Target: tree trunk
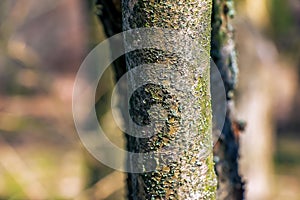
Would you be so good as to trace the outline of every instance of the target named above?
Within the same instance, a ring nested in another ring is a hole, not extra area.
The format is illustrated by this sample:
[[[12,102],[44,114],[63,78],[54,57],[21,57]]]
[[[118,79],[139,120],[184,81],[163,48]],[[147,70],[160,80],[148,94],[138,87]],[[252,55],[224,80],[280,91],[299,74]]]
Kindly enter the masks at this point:
[[[274,174],[273,157],[274,144],[276,144],[274,136],[275,130],[275,123],[273,117],[277,115],[274,111],[280,110],[278,106],[275,107],[275,103],[281,98],[289,98],[286,92],[288,91],[285,87],[285,71],[277,54],[275,45],[265,37],[263,33],[270,24],[270,19],[268,15],[268,9],[267,5],[271,5],[271,2],[267,0],[251,1],[247,0],[240,7],[241,18],[248,19],[238,23],[237,40],[239,47],[239,54],[241,79],[238,87],[238,91],[243,91],[238,97],[237,109],[239,117],[247,120],[247,128],[241,138],[241,147],[240,151],[241,155],[240,167],[244,177],[247,182],[247,191],[246,196],[247,200],[266,199],[274,199],[274,192],[275,182],[273,178]],[[278,104],[281,105],[290,105],[288,104]],[[276,196],[277,200],[281,198]],[[273,77],[281,77],[279,79]]]
[[[139,88],[131,97],[131,118],[138,124],[144,126],[150,122],[149,115],[159,115],[155,112],[151,112],[150,108],[155,105],[162,106],[164,113],[163,127],[159,128],[156,134],[148,138],[138,138],[127,135],[128,143],[127,147],[129,152],[147,152],[153,150],[158,152],[169,145],[176,144],[175,151],[165,157],[154,157],[156,167],[154,171],[139,173],[129,173],[127,181],[128,185],[128,198],[133,200],[148,199],[215,199],[216,182],[212,156],[212,115],[209,82],[209,63],[211,15],[212,4],[211,0],[196,0],[182,1],[178,0],[166,1],[124,0],[122,5],[123,17],[123,30],[147,27],[168,28],[178,32],[192,39],[195,45],[201,45],[205,55],[197,58],[195,62],[205,66],[202,70],[200,66],[191,64],[184,59],[172,54],[172,50],[185,52],[190,47],[180,38],[168,38],[164,35],[157,34],[154,43],[162,43],[171,46],[171,52],[153,48],[134,51],[126,55],[126,62],[128,70],[132,70],[136,66],[153,63],[165,65],[166,69],[172,68],[172,74],[154,72],[149,69],[144,71],[147,80],[155,81],[162,77],[166,76],[170,78],[174,75],[175,79],[168,82],[177,81],[182,83],[182,88],[189,87],[195,95],[192,99],[181,90],[172,90],[170,83],[162,84],[147,84]],[[201,155],[204,149],[209,149],[209,153],[205,156]],[[189,123],[194,125],[196,129],[190,128]],[[168,164],[163,163],[164,158],[168,160]],[[187,106],[183,106],[184,102],[188,102]],[[191,113],[195,107],[197,112]],[[147,165],[147,160],[143,160],[144,164]],[[194,75],[190,72],[200,73]],[[187,55],[187,60],[192,58]],[[129,157],[129,162],[133,162]]]
[[[214,0],[212,19],[212,32],[211,51],[211,55],[221,74],[225,86],[227,102],[227,112],[224,125],[221,136],[214,148],[214,159],[216,164],[215,166],[218,179],[218,184],[217,199],[224,200],[239,200],[244,199],[244,184],[239,174],[238,162],[239,152],[239,133],[244,127],[243,123],[235,120],[233,111],[234,107],[233,95],[237,80],[237,75],[238,71],[236,58],[235,45],[233,39],[233,28],[230,22],[234,15],[233,0]]]
[[[243,199],[243,183],[238,173],[238,140],[233,131],[239,124],[234,123],[230,114],[233,90],[235,86],[237,71],[236,72],[235,54],[232,36],[232,28],[229,22],[230,15],[234,14],[230,0],[214,0],[212,22],[212,41],[210,45],[206,44],[211,40],[205,40],[204,45],[208,52],[211,44],[211,54],[219,69],[225,82],[226,91],[229,107],[221,137],[214,151],[215,155],[216,167],[219,182],[218,187],[218,199]],[[209,173],[202,177],[194,175],[198,173],[192,173],[187,176],[184,175],[190,170],[194,170],[190,166],[185,168],[183,161],[175,163],[172,169],[158,170],[156,172],[137,174],[128,174],[128,199],[155,199],[159,198],[164,199],[215,199],[214,190],[215,184],[213,170],[209,169]],[[196,34],[196,39],[201,42],[203,37],[210,38],[208,31],[210,30],[210,1],[192,1],[180,3],[180,1],[159,3],[151,3],[155,1],[138,1],[128,0],[123,2],[124,20],[124,30],[142,27],[157,27],[170,28],[183,27],[196,31],[199,24],[189,24],[187,19],[201,19],[202,26],[206,28]],[[115,1],[97,0],[97,4],[102,8],[99,16],[104,26],[104,30],[109,37],[122,31],[121,14],[121,5],[119,0]],[[149,59],[162,52],[152,51],[140,51],[126,55],[128,64],[129,71],[135,65],[149,63]],[[128,150],[133,151],[143,151],[151,146],[151,141],[155,140],[153,138],[143,142],[144,146],[138,145],[138,140],[128,135]],[[126,71],[125,64],[125,55],[114,63],[117,81],[123,76]],[[152,59],[152,62],[163,62],[171,56],[164,54],[160,60],[156,59]],[[206,162],[201,161],[202,165],[212,167],[211,154]],[[202,182],[206,179],[211,179],[206,190],[204,184],[199,184],[199,178]],[[201,10],[199,15],[187,11],[192,9]],[[196,193],[201,193],[201,197],[193,198],[192,195]],[[180,172],[179,177],[172,176],[172,172]],[[198,167],[195,172],[203,173],[202,169]],[[203,196],[210,187],[209,195]],[[155,86],[148,85],[148,90]],[[175,138],[179,141],[184,139],[183,138]],[[207,87],[201,92],[207,92]],[[192,182],[186,182],[186,179],[192,180]],[[137,116],[131,116],[138,118],[139,113],[137,111]],[[208,80],[208,75],[206,70],[206,77]],[[163,89],[156,86],[162,92]],[[183,119],[177,118],[177,122]],[[206,3],[200,7],[201,3]],[[211,115],[211,110],[207,110]],[[167,120],[165,124],[170,124]],[[168,133],[163,133],[163,135],[168,135]],[[198,115],[203,114],[199,111]],[[142,91],[147,88],[141,88]],[[167,11],[168,15],[164,15]]]

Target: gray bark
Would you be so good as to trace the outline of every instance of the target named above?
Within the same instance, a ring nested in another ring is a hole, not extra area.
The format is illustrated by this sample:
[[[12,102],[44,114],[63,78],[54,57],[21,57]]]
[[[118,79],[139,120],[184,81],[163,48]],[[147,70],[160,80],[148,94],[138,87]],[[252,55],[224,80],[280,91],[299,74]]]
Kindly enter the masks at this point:
[[[234,11],[230,0],[214,0],[212,22],[213,31],[212,29],[211,54],[219,69],[225,82],[227,98],[231,103],[236,81],[237,72],[233,39],[233,32],[230,23],[230,19]],[[233,133],[242,125],[234,121],[230,112],[231,108],[229,107],[221,137],[214,151],[215,155],[216,167],[219,182],[218,187],[218,199],[243,199],[244,185],[238,173],[238,140],[237,135]],[[124,17],[125,21],[124,28],[128,29],[149,26],[169,28],[176,28],[188,25],[188,21],[181,17],[179,22],[174,17],[174,10],[170,9],[163,10],[169,4],[170,8],[180,4],[182,10],[192,8],[192,2],[210,2],[208,1],[191,1],[185,2],[181,6],[180,1],[150,4],[152,1],[127,1],[124,1]],[[186,191],[186,196],[177,193],[181,186],[191,189],[196,189],[192,186],[186,184],[184,179],[180,179],[168,186],[168,180],[173,180],[169,173],[183,166],[175,162],[175,169],[164,168],[168,171],[157,170],[158,173],[128,174],[128,199],[160,199],[178,199],[183,198],[192,199],[189,195],[189,191]],[[114,1],[98,0],[98,3],[101,7],[100,18],[104,26],[105,31],[108,37],[113,35],[122,31],[121,14],[121,7],[119,1]],[[144,51],[140,51],[127,55],[128,68],[130,69],[130,65],[136,64],[149,63],[149,58],[153,57],[150,52]],[[132,151],[140,151],[149,148],[149,141],[144,141],[145,146],[137,145],[137,140],[127,135],[128,143],[128,149]],[[114,64],[117,80],[126,72],[125,63],[125,57],[121,57]],[[199,16],[194,16],[190,13],[191,17],[199,17],[206,26],[208,32],[210,25],[208,15],[204,19]],[[157,62],[162,62],[170,56],[157,51],[152,51],[152,54],[162,54],[161,60]],[[163,94],[164,88],[148,85],[148,90],[157,89]],[[155,11],[155,14],[147,13],[147,10]],[[166,12],[171,13],[169,17],[162,14]],[[179,15],[187,17],[178,11],[175,16]],[[205,199],[211,199],[215,198],[212,191],[212,196]],[[196,37],[201,38],[201,30]],[[214,190],[214,183],[212,182],[211,189]],[[208,51],[210,46],[205,43]],[[135,10],[130,10],[129,4]],[[228,46],[230,51],[224,51]],[[196,27],[191,27],[195,32]],[[141,88],[141,92],[147,88]],[[172,99],[174,96],[168,101],[172,103]],[[177,118],[177,122],[183,119]],[[138,123],[146,123],[143,120]],[[200,9],[197,6],[193,9]],[[141,96],[146,95],[145,91]],[[208,33],[206,38],[210,38]],[[195,181],[199,178],[195,176]],[[153,21],[154,17],[158,20]],[[212,162],[209,163],[212,167]],[[136,114],[139,115],[138,110]]]
[[[200,156],[203,149],[212,149],[212,133],[210,96],[209,85],[209,64],[211,7],[213,3],[209,0],[196,0],[182,1],[178,0],[164,1],[123,0],[123,30],[147,27],[169,28],[173,30],[182,31],[183,35],[190,37],[197,44],[201,45],[207,56],[197,58],[196,63],[206,66],[200,70],[200,66],[189,64],[186,60],[191,59],[188,55],[185,61],[170,52],[156,49],[145,49],[126,54],[126,62],[128,70],[132,70],[135,66],[152,63],[165,64],[167,68],[172,69],[176,81],[182,81],[182,87],[191,87],[196,95],[196,101],[192,101],[180,90],[175,91],[170,87],[172,80],[163,85],[149,84],[142,87],[131,97],[132,103],[130,108],[133,121],[140,125],[146,125],[150,122],[149,115],[158,113],[151,112],[150,108],[155,105],[161,106],[167,116],[163,122],[164,126],[158,130],[154,136],[144,139],[137,138],[127,135],[128,144],[127,149],[132,152],[147,152],[151,150],[159,151],[171,144],[176,144],[177,148],[175,154],[171,154],[166,157],[154,157],[156,166],[155,171],[136,174],[128,174],[128,199],[215,199],[216,182],[211,151],[204,157]],[[175,49],[185,51],[189,48],[182,38],[176,38],[176,41],[158,34],[153,43],[157,42],[165,44],[171,44],[171,51]],[[144,72],[149,80],[157,80],[161,76],[170,76],[170,74],[153,73],[149,70]],[[196,129],[187,129],[190,122],[196,125]],[[161,162],[165,159],[171,160],[167,165]],[[189,102],[188,107],[181,106],[185,102]],[[196,106],[197,112],[191,113]],[[143,101],[147,103],[139,105]]]

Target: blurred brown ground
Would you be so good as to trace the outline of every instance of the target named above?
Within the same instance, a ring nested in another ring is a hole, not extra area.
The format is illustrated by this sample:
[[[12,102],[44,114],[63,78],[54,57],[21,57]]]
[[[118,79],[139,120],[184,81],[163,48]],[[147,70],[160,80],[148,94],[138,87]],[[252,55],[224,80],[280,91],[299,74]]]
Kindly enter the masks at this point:
[[[72,97],[73,83],[79,66],[90,49],[104,38],[103,34],[91,7],[89,1],[71,0],[8,0],[0,2],[0,113],[0,199],[105,199],[116,199],[115,195],[123,196],[122,183],[123,174],[119,173],[112,173],[112,170],[102,165],[93,159],[82,146],[75,130],[72,115]],[[107,74],[106,80],[101,80],[104,87],[99,89],[100,95],[108,91],[112,84],[111,75]],[[99,119],[107,123],[112,117],[108,113]],[[116,180],[119,184],[113,187]]]

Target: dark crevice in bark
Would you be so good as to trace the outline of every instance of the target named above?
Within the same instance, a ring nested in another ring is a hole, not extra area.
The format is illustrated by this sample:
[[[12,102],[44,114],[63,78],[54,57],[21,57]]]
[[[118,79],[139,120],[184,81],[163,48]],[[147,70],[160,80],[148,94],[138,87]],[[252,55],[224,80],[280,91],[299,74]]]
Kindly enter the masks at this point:
[[[115,1],[109,0],[97,0],[96,3],[97,10],[97,14],[99,18],[103,25],[104,31],[107,37],[108,38],[117,34],[121,32],[122,32],[122,15],[120,5],[121,5],[120,0]],[[113,66],[114,68],[116,81],[118,81],[126,72],[126,68],[125,55],[123,55],[117,59],[113,62]],[[117,41],[119,43],[118,44],[123,42]],[[115,52],[111,52],[112,54]],[[115,44],[110,44],[113,45]],[[119,47],[122,48],[124,47]]]

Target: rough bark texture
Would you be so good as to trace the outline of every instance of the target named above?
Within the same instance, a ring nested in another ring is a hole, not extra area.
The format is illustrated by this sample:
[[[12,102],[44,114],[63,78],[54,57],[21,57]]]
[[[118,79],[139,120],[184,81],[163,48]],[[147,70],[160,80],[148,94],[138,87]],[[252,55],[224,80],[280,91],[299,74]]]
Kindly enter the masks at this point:
[[[148,111],[152,105],[151,103],[160,105],[166,112],[167,117],[163,123],[165,126],[157,130],[157,134],[147,139],[141,139],[127,136],[128,142],[128,150],[134,152],[147,152],[150,150],[159,151],[170,144],[175,143],[179,149],[175,152],[177,156],[169,155],[167,159],[173,160],[167,165],[162,164],[160,159],[157,159],[157,167],[155,171],[151,172],[136,174],[128,174],[128,198],[136,200],[145,199],[215,199],[215,194],[216,184],[211,150],[208,156],[201,158],[201,151],[205,148],[212,148],[211,125],[211,113],[209,83],[209,52],[203,60],[198,59],[199,62],[206,63],[206,67],[199,75],[189,76],[184,76],[190,71],[196,71],[197,66],[190,65],[183,59],[181,59],[171,53],[155,49],[143,49],[126,55],[126,62],[129,70],[136,66],[143,64],[154,63],[164,64],[168,67],[175,66],[174,73],[181,71],[182,75],[178,75],[178,80],[185,80],[185,84],[189,85],[194,88],[194,92],[199,94],[197,101],[190,103],[190,107],[199,107],[198,113],[187,113],[189,109],[181,109],[181,102],[185,101],[189,101],[188,97],[184,96],[182,91],[170,92],[171,88],[167,85],[146,85],[142,87],[132,97],[133,105],[137,105],[143,99],[145,103],[139,108],[131,107],[131,116],[135,122],[141,125],[145,125],[149,122],[148,113],[143,111]],[[150,27],[169,28],[175,30],[182,31],[191,38],[193,38],[195,43],[199,43],[205,51],[210,52],[210,26],[212,2],[209,0],[191,0],[187,1],[177,0],[167,1],[133,0],[123,0],[123,30],[127,30],[137,28]],[[187,43],[181,42],[179,37],[174,44],[173,48],[185,50]],[[187,122],[197,123],[197,130],[180,129],[187,126]],[[156,42],[167,43],[169,38],[161,37],[158,34]],[[162,76],[162,74],[154,73],[150,72],[148,78],[154,80],[154,76]]]
[[[213,29],[212,31],[211,54],[214,60],[222,74],[225,84],[228,103],[228,112],[226,118],[225,125],[220,139],[214,150],[217,175],[219,180],[217,199],[244,199],[244,185],[238,173],[238,139],[236,133],[240,125],[232,120],[231,112],[231,103],[236,82],[237,72],[234,44],[232,39],[233,35],[233,31],[229,21],[234,14],[233,6],[231,1],[219,0],[214,0],[213,8],[212,25]],[[170,184],[165,184],[160,177],[169,177],[163,174],[170,174],[171,170],[167,167],[165,172],[142,174],[128,174],[128,195],[129,199],[142,199],[154,197],[154,199],[165,198],[167,194],[170,200],[173,196],[175,199],[179,198],[177,188],[182,184],[177,184],[178,180],[170,186]],[[97,2],[99,10],[98,14],[103,24],[106,33],[108,37],[113,35],[122,31],[120,0],[115,1],[99,0]],[[174,23],[171,18],[168,26],[164,20],[166,16],[155,16],[159,21],[153,21],[153,12],[150,19],[149,14],[145,10],[158,12],[157,8],[151,9],[145,1],[130,1],[132,3],[141,5],[138,9],[135,7],[139,21],[128,26],[127,29],[147,26],[170,27],[170,24],[176,27],[182,23],[185,25],[184,21]],[[125,63],[125,56],[117,60],[114,64],[117,80],[126,72]],[[129,142],[128,147],[130,150],[130,143],[134,144],[133,138],[127,136]],[[179,3],[180,1],[170,2],[170,5]],[[136,52],[130,56],[136,56],[140,52]],[[176,169],[172,169],[172,171],[177,173]],[[181,4],[188,4],[188,2],[184,2]],[[160,188],[157,189],[157,182]],[[145,193],[151,194],[148,197]],[[210,22],[207,18],[205,22]],[[142,184],[142,188],[137,186]],[[171,11],[165,10],[164,13]],[[149,181],[146,185],[145,180]],[[209,161],[211,166],[214,165]],[[138,195],[146,195],[142,197]],[[125,3],[130,3],[127,0]],[[144,57],[139,57],[143,60]],[[162,87],[160,92],[163,92]],[[156,100],[156,103],[160,101]]]
[[[221,73],[224,83],[226,91],[226,95],[228,102],[227,112],[225,122],[221,136],[214,148],[214,159],[216,164],[215,166],[218,179],[218,186],[217,199],[224,200],[239,200],[244,199],[244,184],[239,174],[238,164],[239,150],[239,133],[244,127],[243,123],[235,121],[233,115],[234,104],[233,103],[233,93],[236,85],[237,79],[238,67],[237,69],[235,47],[233,39],[233,28],[230,22],[231,18],[233,18],[235,13],[233,4],[233,0],[214,0],[213,6],[212,23],[212,28],[211,55],[218,68]]]

